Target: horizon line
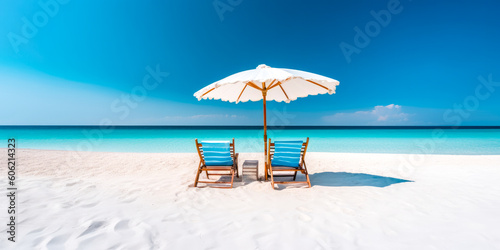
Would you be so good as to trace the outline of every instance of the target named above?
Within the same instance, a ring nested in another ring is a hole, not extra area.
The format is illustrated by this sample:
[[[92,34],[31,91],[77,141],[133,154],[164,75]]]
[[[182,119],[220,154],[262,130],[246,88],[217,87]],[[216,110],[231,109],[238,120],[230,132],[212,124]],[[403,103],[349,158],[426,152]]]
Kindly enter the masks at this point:
[[[94,125],[0,125],[0,128],[16,127],[35,128],[58,128],[65,127],[69,128],[86,127],[92,128],[103,127],[103,129],[118,128],[142,128],[146,127],[155,128],[192,128],[215,129],[219,128],[232,129],[260,129],[264,127],[261,125],[112,125],[108,126]],[[479,126],[475,125],[471,126],[403,126],[397,125],[375,126],[365,125],[367,126],[357,126],[313,125],[289,125],[287,126],[267,126],[268,129],[500,129],[500,126]]]

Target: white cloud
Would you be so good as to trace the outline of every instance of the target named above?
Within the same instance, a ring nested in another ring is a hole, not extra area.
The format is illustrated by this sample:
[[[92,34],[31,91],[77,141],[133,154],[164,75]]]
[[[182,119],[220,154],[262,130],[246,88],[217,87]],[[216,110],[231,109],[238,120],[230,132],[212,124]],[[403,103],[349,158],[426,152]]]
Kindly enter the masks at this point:
[[[332,115],[324,116],[323,120],[329,124],[336,125],[405,125],[409,122],[410,114],[403,112],[402,106],[393,104],[390,104],[385,106],[376,106],[370,110],[362,111],[349,112],[337,113]]]

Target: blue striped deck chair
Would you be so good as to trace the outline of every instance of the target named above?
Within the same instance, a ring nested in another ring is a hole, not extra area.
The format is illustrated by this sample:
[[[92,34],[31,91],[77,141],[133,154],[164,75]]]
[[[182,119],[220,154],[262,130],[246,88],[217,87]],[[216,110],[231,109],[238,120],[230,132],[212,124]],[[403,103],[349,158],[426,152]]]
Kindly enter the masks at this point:
[[[198,183],[213,184],[228,184],[221,186],[215,186],[213,187],[226,188],[232,188],[235,174],[239,178],[238,169],[238,155],[235,151],[234,137],[231,141],[204,141],[198,142],[198,139],[195,140],[197,149],[200,159],[200,161],[194,184],[194,188],[198,186]],[[231,176],[231,181],[214,181],[210,180],[210,175],[223,176]],[[200,174],[205,171],[208,180],[199,180]]]
[[[305,156],[309,140],[309,138],[307,138],[306,142],[300,141],[278,141],[272,142],[269,138],[268,149],[268,156],[267,165],[265,171],[265,180],[267,181],[270,176],[271,179],[271,184],[273,188],[275,183],[281,184],[304,183],[311,187],[310,181],[305,162]],[[298,171],[305,175],[306,181],[301,182],[295,181]],[[293,181],[274,181],[278,177],[293,177]]]

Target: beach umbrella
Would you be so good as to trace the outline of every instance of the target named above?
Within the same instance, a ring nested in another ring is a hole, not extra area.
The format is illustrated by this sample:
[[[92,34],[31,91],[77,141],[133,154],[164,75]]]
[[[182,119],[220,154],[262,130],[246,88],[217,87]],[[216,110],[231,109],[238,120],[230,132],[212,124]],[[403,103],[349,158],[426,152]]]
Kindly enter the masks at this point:
[[[334,94],[339,81],[323,76],[316,74],[298,70],[279,68],[273,68],[266,65],[259,65],[256,69],[244,71],[231,75],[207,86],[196,92],[194,95],[198,100],[207,99],[212,99],[238,103],[242,102],[263,100],[264,130],[264,150],[267,162],[267,149],[266,145],[267,139],[266,102],[271,101],[284,102],[288,103],[300,97],[306,97],[310,95],[325,94]]]

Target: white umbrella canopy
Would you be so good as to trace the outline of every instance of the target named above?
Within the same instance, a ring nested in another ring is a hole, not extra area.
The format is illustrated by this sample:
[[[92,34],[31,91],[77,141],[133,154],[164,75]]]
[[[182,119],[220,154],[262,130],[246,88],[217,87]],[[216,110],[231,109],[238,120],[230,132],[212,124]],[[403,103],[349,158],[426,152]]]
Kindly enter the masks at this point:
[[[263,93],[266,92],[266,100],[271,100],[279,102],[283,101],[288,102],[295,100],[300,97],[307,97],[308,95],[327,94],[325,93],[334,94],[337,85],[339,85],[339,81],[320,75],[303,71],[290,69],[274,68],[264,65],[260,65],[255,69],[237,73],[220,80],[209,85],[196,92],[194,95],[198,100],[205,99],[213,99],[232,102],[236,102],[259,101],[263,99]]]
[[[213,99],[231,102],[235,102],[258,101],[263,100],[264,121],[264,139],[266,162],[267,165],[267,149],[266,145],[267,137],[266,101],[271,100],[279,102],[284,101],[288,103],[300,97],[306,97],[310,95],[327,94],[325,93],[334,94],[336,89],[339,84],[337,80],[316,74],[298,70],[278,68],[273,68],[263,64],[253,70],[249,70],[237,73],[220,80],[209,85],[196,92],[194,95],[198,100],[207,99]]]

